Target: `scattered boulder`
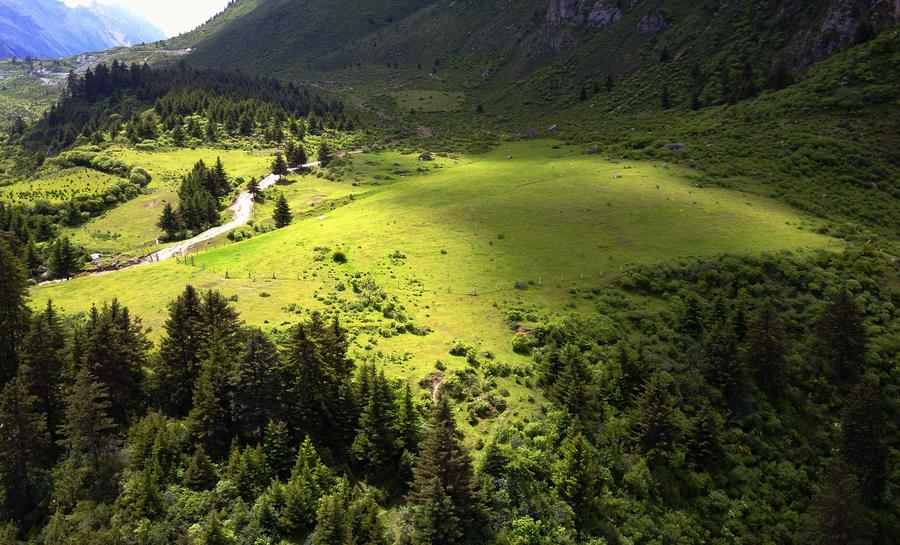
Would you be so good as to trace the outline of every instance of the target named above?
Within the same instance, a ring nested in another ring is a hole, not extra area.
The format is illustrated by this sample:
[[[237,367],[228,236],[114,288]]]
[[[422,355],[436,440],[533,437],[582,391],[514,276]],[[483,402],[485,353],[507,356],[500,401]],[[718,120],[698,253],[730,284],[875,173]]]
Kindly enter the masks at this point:
[[[671,26],[671,22],[664,12],[660,10],[653,10],[646,14],[639,22],[637,28],[637,32],[642,35],[650,35],[655,34]]]
[[[665,147],[670,151],[682,151],[686,146],[686,144],[682,143],[669,143],[671,144],[666,144]]]
[[[525,132],[525,136],[527,139],[531,139],[536,138],[538,133],[537,129],[530,127],[531,128],[527,128]]]
[[[607,0],[598,1],[590,0],[551,0],[547,12],[547,21],[551,26],[564,27],[562,26],[576,27],[589,26],[597,28],[605,28],[619,21],[623,14],[622,9],[614,2]]]
[[[427,153],[422,153],[418,158],[419,161],[432,161],[433,159],[431,155]]]
[[[555,124],[548,127],[547,130],[548,133],[556,133],[558,130],[558,126]]]

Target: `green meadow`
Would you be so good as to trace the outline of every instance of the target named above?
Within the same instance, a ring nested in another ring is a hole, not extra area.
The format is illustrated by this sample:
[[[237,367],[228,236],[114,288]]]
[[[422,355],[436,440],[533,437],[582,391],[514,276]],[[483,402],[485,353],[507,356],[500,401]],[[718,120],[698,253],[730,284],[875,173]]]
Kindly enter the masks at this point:
[[[397,107],[402,111],[408,111],[412,110],[422,112],[445,112],[458,109],[464,99],[464,95],[460,93],[451,93],[438,91],[424,90],[407,90],[405,91],[399,91],[392,94],[397,103]]]
[[[77,167],[54,172],[36,179],[16,182],[5,186],[0,187],[0,199],[16,205],[31,205],[38,201],[45,201],[55,204],[66,202],[81,195],[96,196],[103,195],[108,188],[125,180],[113,175],[82,167]]]
[[[34,289],[31,302],[37,307],[52,299],[67,312],[76,313],[117,296],[159,336],[169,301],[189,283],[204,289],[218,289],[231,298],[246,322],[281,331],[316,310],[339,314],[355,335],[355,356],[385,362],[390,373],[418,382],[433,372],[438,359],[449,369],[463,369],[468,363],[447,353],[455,340],[511,365],[528,365],[529,359],[512,352],[510,315],[520,314],[519,323],[590,306],[591,288],[601,286],[635,265],[726,253],[743,254],[838,247],[838,241],[815,233],[817,222],[776,201],[729,190],[697,186],[689,170],[652,162],[611,161],[547,141],[507,143],[482,156],[438,157],[428,162],[394,152],[355,155],[338,161],[327,178],[313,174],[291,177],[271,190],[239,242],[219,241],[213,248],[185,258]],[[168,163],[155,163],[156,192],[118,208],[84,229],[83,237],[99,227],[128,233],[127,224],[155,221],[157,205],[150,202],[172,196],[162,173],[175,174],[182,163],[166,154]],[[292,226],[271,231],[271,196],[282,190],[296,215]],[[515,412],[535,410],[532,390],[510,378],[498,382],[510,391]],[[222,155],[224,162],[248,175],[259,158]],[[342,251],[348,262],[339,265],[332,257]],[[479,423],[485,434],[498,420]]]

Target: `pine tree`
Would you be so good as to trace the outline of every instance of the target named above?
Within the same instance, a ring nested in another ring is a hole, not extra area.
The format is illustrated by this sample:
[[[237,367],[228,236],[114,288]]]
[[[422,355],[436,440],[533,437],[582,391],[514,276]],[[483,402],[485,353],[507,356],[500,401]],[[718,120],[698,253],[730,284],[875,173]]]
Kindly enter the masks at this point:
[[[317,154],[317,158],[319,162],[321,167],[327,167],[330,162],[331,162],[332,156],[330,149],[326,141],[323,139],[320,143],[318,147]]]
[[[332,433],[331,424],[335,421],[331,412],[330,385],[331,378],[321,356],[319,343],[310,333],[308,324],[298,324],[289,330],[282,359],[283,365],[283,376],[285,377],[290,415],[286,420],[296,425],[319,441]]]
[[[31,278],[36,278],[40,276],[43,265],[43,261],[35,243],[34,237],[29,238],[29,239],[25,249],[24,264],[28,274]]]
[[[272,164],[272,170],[273,174],[280,176],[284,176],[288,174],[288,165],[282,153],[278,152]]]
[[[218,479],[215,468],[206,453],[202,444],[197,444],[194,453],[191,457],[184,475],[183,482],[184,486],[196,491],[207,490],[215,486]]]
[[[293,217],[287,201],[283,193],[280,193],[277,199],[273,216],[275,222],[276,228],[283,228],[291,224]]]
[[[163,212],[157,225],[164,232],[167,239],[172,240],[177,239],[181,230],[181,222],[175,210],[170,203],[167,203],[164,208]]]
[[[788,342],[785,331],[777,310],[772,304],[767,302],[748,325],[745,354],[748,366],[755,375],[757,382],[770,392],[774,393],[782,390],[786,384],[789,375],[788,360]]]
[[[643,392],[638,399],[632,417],[632,423],[636,439],[651,459],[671,457],[683,433],[683,416],[678,407],[679,402],[677,388],[673,378],[667,372],[656,372],[646,383]]]
[[[721,440],[721,426],[718,416],[709,404],[704,404],[698,414],[692,419],[688,436],[688,458],[699,471],[711,472],[718,468],[720,462],[724,456]]]
[[[192,388],[198,376],[205,343],[202,335],[201,306],[201,299],[195,288],[189,284],[182,293],[169,306],[169,316],[164,325],[165,335],[162,339],[154,373],[157,402],[170,416],[184,416],[190,411],[192,396]]]
[[[49,268],[50,275],[54,278],[61,279],[68,279],[81,270],[82,265],[80,252],[72,245],[68,237],[62,237],[53,245],[50,259]]]
[[[739,340],[732,320],[716,323],[709,336],[706,348],[706,376],[708,381],[726,395],[733,398],[738,396],[743,389],[747,380],[747,372],[743,360],[739,354]]]
[[[858,479],[861,492],[866,503],[870,505],[878,505],[883,498],[885,485],[888,480],[887,461],[890,453],[884,438],[888,436],[887,425],[881,395],[881,390],[877,383],[865,382],[855,388],[846,406],[842,421],[843,436],[840,453]]]
[[[62,420],[63,408],[63,385],[65,362],[65,348],[66,340],[59,317],[50,300],[44,311],[32,320],[29,330],[22,343],[20,372],[31,386],[31,393],[38,398],[40,410],[46,414],[47,426],[51,438],[54,442],[58,439],[56,431]]]
[[[213,143],[218,141],[218,131],[215,121],[209,120],[206,125],[206,134],[205,136],[207,141]]]
[[[262,202],[263,198],[259,184],[259,181],[255,177],[251,177],[247,184],[246,189],[256,202]]]
[[[313,527],[316,521],[316,513],[319,500],[326,491],[332,487],[334,480],[330,470],[323,464],[311,441],[307,437],[300,448],[291,475],[283,490],[284,503],[281,512],[281,525],[290,535],[297,535]]]
[[[559,353],[561,372],[557,380],[548,393],[551,398],[567,409],[572,416],[585,424],[602,419],[602,409],[597,402],[595,382],[582,353],[577,346],[570,344],[563,347]]]
[[[459,536],[447,536],[448,541],[433,541],[429,543],[481,543],[487,541],[486,511],[481,492],[473,474],[471,457],[462,443],[462,434],[458,431],[449,402],[444,396],[440,395],[431,420],[431,427],[424,437],[414,471],[414,477],[407,500],[412,509],[412,523],[417,534],[427,533],[443,520],[444,528],[454,528],[454,521],[459,521]]]
[[[597,526],[603,506],[602,497],[604,492],[597,452],[581,432],[576,432],[566,437],[560,448],[561,458],[553,475],[556,489],[562,499],[567,502],[574,512],[576,529],[582,533],[588,532]]]
[[[17,350],[21,337],[26,330],[29,311],[26,305],[27,289],[27,278],[23,265],[6,240],[0,237],[0,385],[5,384],[15,375],[18,364]]]
[[[874,532],[874,526],[866,514],[856,478],[851,470],[838,460],[826,469],[820,480],[819,487],[812,500],[802,542],[809,545],[871,545]]]
[[[427,482],[422,484],[421,499],[418,503],[415,514],[414,531],[412,538],[413,542],[418,545],[449,545],[466,542],[464,524],[454,507],[453,500],[438,476],[434,476]]]
[[[848,382],[858,377],[865,361],[867,346],[867,335],[861,309],[849,292],[842,290],[828,303],[819,316],[815,328],[821,348],[820,352],[825,359],[827,375],[832,382]]]
[[[408,382],[405,382],[397,416],[399,439],[403,450],[411,454],[418,453],[419,445],[421,438],[421,418],[417,407],[413,398],[412,390]]]
[[[227,450],[230,441],[229,432],[229,412],[225,409],[227,402],[223,401],[223,393],[227,393],[226,385],[227,377],[227,356],[221,346],[212,348],[209,357],[202,362],[200,374],[194,386],[193,399],[193,407],[188,416],[188,424],[194,439],[197,443],[204,445],[206,451],[215,459],[221,458]]]
[[[175,126],[173,130],[171,135],[173,143],[176,147],[183,147],[185,142],[185,134],[181,122],[178,122]]]
[[[207,517],[206,522],[201,533],[199,545],[233,545],[234,541],[228,534],[222,523],[217,510],[211,510]]]
[[[115,457],[118,442],[114,436],[115,422],[108,412],[111,406],[108,387],[93,376],[87,366],[81,365],[65,401],[65,417],[61,430],[62,439],[60,443],[66,450],[63,462],[56,468],[54,499],[60,506],[72,508],[79,499],[103,500],[113,495],[116,488],[114,478],[118,463]]]
[[[290,167],[300,168],[308,162],[307,154],[303,145],[291,141],[287,144],[286,153],[286,159]]]
[[[262,330],[255,328],[248,332],[244,349],[234,364],[229,378],[231,385],[231,410],[237,431],[247,442],[257,442],[263,439],[263,434],[270,421],[279,417],[281,408],[278,402],[281,396],[282,382],[279,373],[279,360],[276,346]]]
[[[288,476],[292,469],[294,462],[294,450],[291,446],[291,441],[289,431],[285,422],[280,421],[270,421],[265,428],[265,432],[263,438],[263,450],[266,456],[267,462],[276,477],[282,479]]]
[[[148,351],[151,346],[139,319],[132,319],[130,311],[115,299],[98,312],[94,308],[91,317],[83,331],[84,345],[82,361],[96,378],[106,385],[111,394],[109,413],[119,425],[126,424],[130,415],[135,413],[143,404],[143,370],[148,360]]]
[[[322,498],[319,504],[316,517],[316,526],[311,538],[312,543],[316,545],[343,545],[356,542],[353,538],[352,524],[349,511],[351,499],[351,495],[349,483],[342,479],[335,488],[334,492]]]
[[[37,506],[47,473],[47,465],[51,451],[50,437],[47,432],[46,419],[39,406],[39,400],[31,392],[34,385],[29,383],[24,374],[20,373],[3,387],[0,397],[0,512],[7,513],[17,520],[22,521],[34,515],[33,511]]]
[[[390,471],[396,471],[400,452],[397,431],[398,424],[395,406],[394,393],[382,371],[375,375],[371,385],[369,398],[362,401],[364,405],[359,424],[359,429],[352,447],[353,455],[370,476],[384,475]]]

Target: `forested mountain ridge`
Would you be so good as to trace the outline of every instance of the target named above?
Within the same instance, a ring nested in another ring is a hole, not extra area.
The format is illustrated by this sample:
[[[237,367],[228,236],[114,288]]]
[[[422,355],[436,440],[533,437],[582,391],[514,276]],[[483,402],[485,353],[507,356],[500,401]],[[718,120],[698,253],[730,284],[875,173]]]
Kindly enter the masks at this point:
[[[165,39],[163,32],[141,17],[122,7],[96,3],[86,6],[68,7],[59,0],[3,0],[0,4],[0,57],[32,57],[43,58],[60,57]]]

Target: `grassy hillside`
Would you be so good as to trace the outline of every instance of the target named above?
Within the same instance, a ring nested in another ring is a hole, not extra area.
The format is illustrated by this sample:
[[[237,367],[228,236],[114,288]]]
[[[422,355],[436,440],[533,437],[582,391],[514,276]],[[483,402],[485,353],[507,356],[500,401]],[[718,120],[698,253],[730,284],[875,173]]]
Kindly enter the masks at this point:
[[[175,261],[37,288],[31,302],[40,307],[50,298],[68,313],[87,310],[92,303],[117,297],[159,334],[167,303],[188,283],[225,292],[249,323],[281,330],[317,309],[340,314],[353,333],[356,356],[388,363],[391,374],[413,381],[425,379],[440,359],[452,369],[462,369],[466,361],[448,355],[455,340],[519,367],[528,361],[513,352],[511,324],[526,323],[590,304],[591,291],[634,266],[668,261],[683,256],[708,256],[724,253],[756,254],[788,249],[839,248],[835,240],[813,233],[818,223],[770,200],[721,189],[696,187],[692,171],[646,162],[612,162],[581,154],[577,148],[543,142],[509,143],[484,156],[446,158],[420,163],[415,156],[387,152],[354,156],[331,169],[339,182],[306,174],[274,189],[287,195],[297,218],[291,227],[261,234],[246,228],[249,239],[236,243],[221,242],[214,249]],[[259,205],[255,225],[267,229],[272,204]],[[511,401],[527,405],[528,391],[507,383],[517,393]],[[345,266],[333,262],[331,255],[340,250],[349,258]],[[136,211],[130,203],[109,215]]]

